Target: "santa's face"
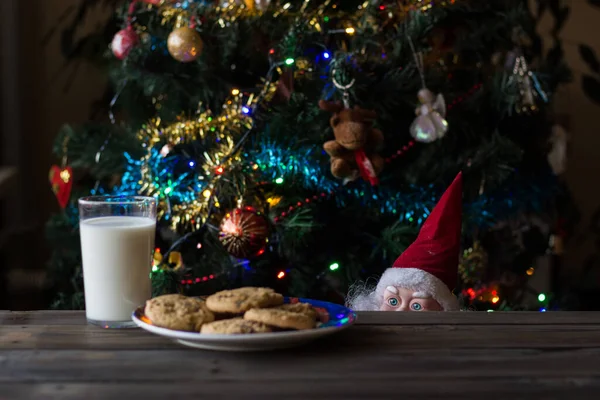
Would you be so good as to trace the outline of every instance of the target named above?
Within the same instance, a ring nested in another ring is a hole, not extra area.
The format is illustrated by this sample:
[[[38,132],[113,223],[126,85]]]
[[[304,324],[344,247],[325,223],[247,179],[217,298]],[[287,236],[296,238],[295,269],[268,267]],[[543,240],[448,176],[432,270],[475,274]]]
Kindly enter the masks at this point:
[[[384,293],[383,302],[380,308],[381,311],[441,311],[443,310],[440,304],[429,294],[395,286],[388,286]]]

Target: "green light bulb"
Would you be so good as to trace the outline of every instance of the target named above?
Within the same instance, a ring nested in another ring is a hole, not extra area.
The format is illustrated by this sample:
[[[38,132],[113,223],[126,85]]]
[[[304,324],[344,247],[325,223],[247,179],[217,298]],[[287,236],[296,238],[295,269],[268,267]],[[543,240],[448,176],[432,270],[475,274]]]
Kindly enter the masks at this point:
[[[285,64],[287,65],[291,65],[294,64],[295,60],[292,58],[288,58],[285,60]]]
[[[275,181],[276,184],[283,184],[284,180],[283,178],[279,177],[280,178],[276,178]]]
[[[546,295],[544,293],[540,293],[538,296],[538,301],[541,302],[545,301],[546,299]]]
[[[334,271],[340,268],[339,263],[335,262],[333,263],[329,266],[329,269],[332,271]]]

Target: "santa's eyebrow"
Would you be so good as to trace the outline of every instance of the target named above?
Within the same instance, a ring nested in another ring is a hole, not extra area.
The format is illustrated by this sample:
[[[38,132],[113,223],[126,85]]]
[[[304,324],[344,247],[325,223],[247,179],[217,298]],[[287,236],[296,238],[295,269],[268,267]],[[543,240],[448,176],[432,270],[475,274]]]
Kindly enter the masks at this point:
[[[425,292],[414,292],[412,296],[414,298],[427,299],[432,298],[432,295],[429,294]]]
[[[397,289],[393,286],[388,286],[387,288],[386,286],[386,291],[388,291],[394,294],[398,294],[398,293]]]

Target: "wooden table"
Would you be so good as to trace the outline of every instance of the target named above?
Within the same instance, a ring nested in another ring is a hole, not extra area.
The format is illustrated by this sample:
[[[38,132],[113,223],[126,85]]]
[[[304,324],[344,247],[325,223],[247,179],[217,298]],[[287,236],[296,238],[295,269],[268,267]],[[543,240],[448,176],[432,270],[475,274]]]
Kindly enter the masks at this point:
[[[141,330],[110,331],[86,325],[83,312],[0,312],[0,399],[170,399],[316,399],[436,398],[453,399],[600,399],[600,313],[488,313],[480,312],[450,313],[360,313],[358,324],[341,333],[301,348],[263,353],[222,353],[189,349]]]

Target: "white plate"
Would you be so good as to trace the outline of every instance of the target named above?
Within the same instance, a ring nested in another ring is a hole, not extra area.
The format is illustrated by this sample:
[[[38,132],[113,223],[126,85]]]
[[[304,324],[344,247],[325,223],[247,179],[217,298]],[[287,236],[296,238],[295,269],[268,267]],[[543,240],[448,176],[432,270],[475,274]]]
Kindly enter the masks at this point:
[[[352,310],[337,304],[308,299],[286,298],[285,303],[303,302],[312,304],[318,312],[319,320],[317,328],[309,330],[275,332],[269,333],[234,335],[206,334],[173,330],[152,325],[151,321],[144,315],[143,307],[136,309],[132,316],[133,321],[141,328],[154,334],[166,337],[186,346],[203,349],[223,351],[260,351],[287,348],[301,345],[321,337],[336,333],[352,325],[356,320],[356,315]]]

